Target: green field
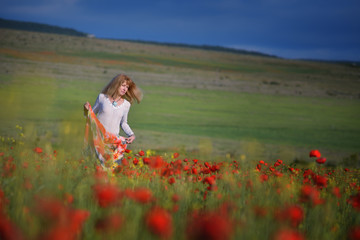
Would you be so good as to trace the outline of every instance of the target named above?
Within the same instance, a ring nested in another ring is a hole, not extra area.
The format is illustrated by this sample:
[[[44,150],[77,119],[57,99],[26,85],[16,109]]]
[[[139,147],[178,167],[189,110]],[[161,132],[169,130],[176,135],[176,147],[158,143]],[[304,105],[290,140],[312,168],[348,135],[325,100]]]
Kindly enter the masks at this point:
[[[0,125],[0,239],[62,239],[66,240],[89,239],[187,239],[272,239],[317,239],[321,240],[358,239],[360,230],[360,188],[359,159],[360,139],[359,108],[360,70],[357,65],[298,61],[214,51],[140,43],[5,30],[0,30],[0,92],[1,100]],[[144,93],[143,102],[132,106],[128,121],[138,137],[128,148],[120,165],[114,164],[110,157],[105,163],[109,168],[101,167],[95,155],[84,148],[85,119],[82,105],[87,101],[93,103],[105,84],[121,71],[132,77]]]
[[[85,101],[93,103],[104,85],[120,71],[130,75],[144,92],[144,98],[141,104],[133,104],[128,121],[138,137],[131,147],[135,149],[179,149],[191,153],[218,156],[227,154],[244,155],[254,160],[265,157],[280,157],[287,161],[305,158],[309,149],[318,148],[329,155],[329,162],[336,162],[352,154],[359,154],[360,144],[360,81],[360,68],[352,65],[295,61],[239,54],[109,40],[76,37],[8,30],[1,30],[0,53],[1,64],[0,81],[1,110],[0,117],[0,135],[7,136],[14,134],[16,125],[23,126],[34,138],[51,140],[53,149],[64,143],[70,146],[81,146],[85,120],[82,114],[82,106]]]

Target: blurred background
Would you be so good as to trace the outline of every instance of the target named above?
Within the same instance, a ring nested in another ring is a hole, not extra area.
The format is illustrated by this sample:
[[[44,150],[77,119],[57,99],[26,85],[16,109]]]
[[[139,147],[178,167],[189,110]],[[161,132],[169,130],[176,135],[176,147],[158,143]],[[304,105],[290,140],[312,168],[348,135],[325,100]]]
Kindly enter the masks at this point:
[[[93,104],[100,91],[118,73],[128,74],[144,92],[143,102],[132,106],[128,121],[138,137],[131,148],[164,151],[173,150],[204,157],[240,157],[245,160],[275,159],[281,158],[288,162],[306,161],[309,150],[317,148],[329,158],[328,165],[346,161],[359,162],[360,132],[360,67],[360,21],[358,1],[284,1],[280,0],[232,1],[114,1],[85,1],[77,0],[55,1],[1,1],[0,19],[0,92],[2,109],[0,113],[0,135],[4,138],[17,135],[20,126],[30,144],[47,146],[50,151],[54,149],[81,149],[85,123],[82,108],[84,102],[88,101]]]

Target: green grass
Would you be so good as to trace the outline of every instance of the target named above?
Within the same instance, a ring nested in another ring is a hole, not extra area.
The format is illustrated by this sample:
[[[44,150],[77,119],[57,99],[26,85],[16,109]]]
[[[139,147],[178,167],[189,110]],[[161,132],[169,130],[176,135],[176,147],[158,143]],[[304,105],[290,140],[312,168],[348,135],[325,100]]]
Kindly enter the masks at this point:
[[[358,103],[350,100],[323,98],[309,98],[238,93],[181,88],[147,87],[145,91],[145,97],[143,103],[133,107],[130,118],[136,128],[143,129],[149,129],[158,131],[182,133],[217,138],[227,138],[237,140],[255,138],[261,141],[282,144],[290,143],[291,145],[321,147],[339,149],[347,149],[355,152],[360,146],[358,141],[360,134]]]
[[[261,66],[252,65],[248,66],[240,66],[239,64],[228,62],[224,63],[220,60],[198,59],[192,59],[170,56],[160,56],[135,53],[137,54],[129,53],[118,53],[96,52],[86,52],[83,51],[79,52],[61,52],[61,55],[72,56],[86,58],[100,59],[111,60],[123,61],[129,63],[137,63],[170,66],[172,67],[189,68],[201,70],[213,70],[232,71],[254,73],[263,72],[266,70]]]
[[[346,152],[350,154],[357,151],[360,147],[359,105],[357,101],[346,99],[265,95],[261,94],[237,93],[180,87],[144,86],[144,98],[141,104],[134,104],[129,114],[129,122],[134,131],[140,134],[146,145],[146,139],[153,141],[151,137],[145,136],[147,131],[178,134],[189,136],[189,141],[185,139],[180,145],[189,147],[193,142],[190,138],[207,138],[214,142],[219,139],[235,142],[256,140],[263,144],[281,145],[307,149],[317,148],[328,150]],[[7,76],[0,76],[3,82],[0,92],[3,99],[1,118],[2,134],[8,133],[16,124],[24,126],[31,124],[40,131],[39,135],[51,132],[54,144],[62,142],[59,132],[64,127],[70,128],[78,134],[77,142],[83,135],[84,119],[82,115],[82,105],[86,100],[93,104],[102,86],[99,82],[91,86],[85,81],[68,81],[61,79],[37,77],[17,76],[11,79]],[[176,140],[168,139],[168,141],[179,144]]]
[[[144,99],[140,105],[134,104],[129,115],[129,122],[138,137],[132,148],[183,148],[189,151],[209,152],[207,154],[244,154],[249,156],[248,152],[259,153],[274,156],[282,152],[291,160],[308,155],[308,149],[319,148],[324,152],[338,153],[342,157],[358,154],[360,147],[360,115],[358,95],[359,84],[358,79],[359,68],[336,64],[331,64],[258,57],[229,53],[116,41],[68,37],[46,34],[2,30],[7,37],[1,39],[0,55],[2,67],[0,73],[0,94],[2,102],[0,116],[0,136],[12,135],[15,124],[37,131],[37,135],[49,138],[55,147],[65,143],[81,145],[85,120],[82,111],[82,107],[85,101],[94,102],[98,94],[107,82],[116,74],[123,72],[130,75],[144,91]],[[118,60],[113,62],[103,60]],[[334,156],[334,161],[340,160]],[[70,136],[77,136],[70,140]]]

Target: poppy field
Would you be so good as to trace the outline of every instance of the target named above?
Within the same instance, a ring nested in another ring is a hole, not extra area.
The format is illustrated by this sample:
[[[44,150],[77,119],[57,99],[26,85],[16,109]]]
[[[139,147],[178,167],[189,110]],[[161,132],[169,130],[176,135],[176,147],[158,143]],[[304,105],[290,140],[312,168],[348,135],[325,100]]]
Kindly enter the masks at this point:
[[[133,42],[65,36],[41,33],[0,29],[0,91],[1,101],[0,122],[0,239],[60,240],[95,239],[238,239],[303,240],[360,239],[360,164],[359,159],[360,137],[359,84],[360,68],[356,65],[290,60]],[[85,122],[83,114],[83,104],[87,101],[93,103],[104,85],[120,72],[125,73],[132,77],[145,94],[141,105],[134,104],[129,113],[129,123],[136,134],[136,141],[128,146],[122,165],[112,170],[102,169],[93,154],[83,147]]]
[[[150,150],[127,150],[123,159],[123,164],[114,169],[103,169],[90,154],[78,154],[70,149],[52,149],[45,145],[38,146],[35,141],[26,138],[22,132],[22,126],[16,126],[18,133],[17,137],[1,137],[0,154],[1,163],[0,206],[0,239],[226,239],[352,239],[360,239],[360,169],[341,167],[326,167],[327,156],[322,156],[319,150],[309,150],[308,160],[312,163],[306,168],[299,168],[283,159],[253,161],[228,157],[211,160],[194,158],[188,154],[175,152],[158,152]]]

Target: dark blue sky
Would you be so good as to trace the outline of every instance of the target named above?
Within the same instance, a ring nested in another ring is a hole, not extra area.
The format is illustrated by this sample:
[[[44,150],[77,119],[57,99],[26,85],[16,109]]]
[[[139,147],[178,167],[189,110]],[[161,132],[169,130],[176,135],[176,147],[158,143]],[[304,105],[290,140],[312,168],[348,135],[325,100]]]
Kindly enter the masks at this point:
[[[360,0],[354,0],[187,0],[51,0],[1,0],[0,18],[37,22],[72,28],[84,32],[90,33],[103,38],[145,40],[163,42],[203,45],[213,45],[258,51],[287,58],[304,58],[334,60],[345,60],[360,61]]]

